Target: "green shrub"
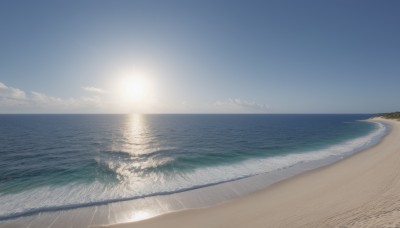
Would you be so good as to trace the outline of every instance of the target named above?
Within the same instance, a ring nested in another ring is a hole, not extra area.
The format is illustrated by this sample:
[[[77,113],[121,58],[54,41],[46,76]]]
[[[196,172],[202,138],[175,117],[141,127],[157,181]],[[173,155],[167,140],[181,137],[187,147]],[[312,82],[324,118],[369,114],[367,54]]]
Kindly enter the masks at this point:
[[[384,113],[376,114],[375,117],[382,117],[388,119],[400,119],[400,112],[393,112],[389,113]]]

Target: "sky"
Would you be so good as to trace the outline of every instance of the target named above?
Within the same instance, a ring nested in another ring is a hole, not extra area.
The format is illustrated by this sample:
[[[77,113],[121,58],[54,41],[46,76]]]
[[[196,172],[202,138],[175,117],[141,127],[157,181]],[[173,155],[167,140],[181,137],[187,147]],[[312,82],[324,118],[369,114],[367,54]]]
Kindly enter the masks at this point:
[[[258,1],[208,0],[196,1],[151,0],[135,1],[112,0],[76,1],[43,1],[1,0],[0,5],[0,113],[372,113],[396,111],[400,110],[400,1],[339,0],[335,1],[292,1],[284,0]]]

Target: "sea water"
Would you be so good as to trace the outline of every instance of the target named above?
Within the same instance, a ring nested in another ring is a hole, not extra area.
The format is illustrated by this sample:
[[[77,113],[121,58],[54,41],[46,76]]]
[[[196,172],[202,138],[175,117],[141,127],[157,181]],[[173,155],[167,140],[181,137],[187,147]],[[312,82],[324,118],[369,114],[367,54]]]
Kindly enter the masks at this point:
[[[97,205],[187,191],[264,174],[282,173],[297,165],[304,167],[321,162],[337,160],[371,146],[378,142],[389,129],[384,124],[361,121],[372,115],[197,115],[175,115],[0,115],[0,220],[4,220],[47,211],[53,211]]]

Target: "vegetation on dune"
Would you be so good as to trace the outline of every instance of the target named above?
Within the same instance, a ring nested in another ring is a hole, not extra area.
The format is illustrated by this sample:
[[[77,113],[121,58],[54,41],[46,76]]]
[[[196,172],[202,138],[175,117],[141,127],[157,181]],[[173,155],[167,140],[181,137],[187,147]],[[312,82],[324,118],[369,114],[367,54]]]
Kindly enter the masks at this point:
[[[392,112],[390,113],[386,113],[376,114],[376,117],[382,117],[388,119],[399,119],[400,121],[400,112]]]

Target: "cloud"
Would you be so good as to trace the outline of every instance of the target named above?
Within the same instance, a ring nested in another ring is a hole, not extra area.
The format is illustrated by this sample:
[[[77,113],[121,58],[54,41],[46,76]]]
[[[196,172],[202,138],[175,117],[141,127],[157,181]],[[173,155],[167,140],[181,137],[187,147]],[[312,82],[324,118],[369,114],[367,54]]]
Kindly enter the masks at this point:
[[[62,98],[45,94],[37,91],[24,91],[20,89],[12,87],[0,82],[0,113],[123,113],[135,111],[144,112],[175,113],[266,113],[272,111],[267,105],[238,98],[208,103],[194,103],[189,100],[185,100],[181,102],[164,100],[151,103],[137,105],[120,102],[120,98],[113,92],[94,87],[88,86],[82,88],[86,93],[79,97]]]
[[[24,100],[26,97],[26,93],[23,91],[19,89],[11,87],[8,86],[3,83],[0,82],[0,99],[3,100]]]
[[[100,110],[105,106],[101,97],[97,95],[94,95],[77,98],[69,98],[65,99],[47,95],[46,94],[34,91],[26,92],[20,89],[8,86],[0,81],[0,112],[14,112],[18,113],[21,112],[47,112],[52,113],[63,112],[95,112]],[[97,93],[104,93],[105,91],[97,88],[88,87],[91,92]]]
[[[260,104],[253,101],[249,101],[242,99],[236,98],[234,99],[230,98],[226,101],[218,101],[213,104],[220,110],[230,112],[259,112],[257,113],[267,112],[270,110],[269,106],[265,104]]]
[[[102,94],[108,93],[108,92],[100,88],[98,88],[90,86],[85,86],[87,87],[82,87],[82,89],[88,92]]]

